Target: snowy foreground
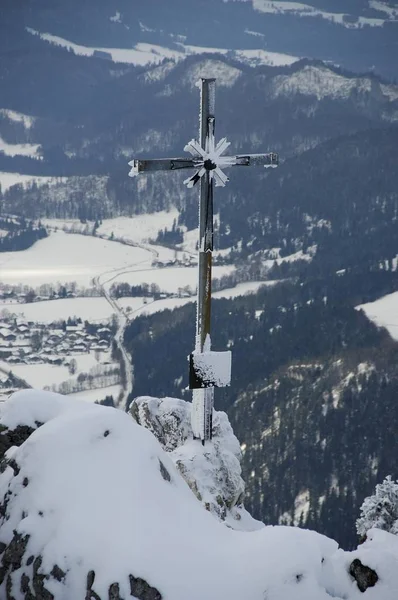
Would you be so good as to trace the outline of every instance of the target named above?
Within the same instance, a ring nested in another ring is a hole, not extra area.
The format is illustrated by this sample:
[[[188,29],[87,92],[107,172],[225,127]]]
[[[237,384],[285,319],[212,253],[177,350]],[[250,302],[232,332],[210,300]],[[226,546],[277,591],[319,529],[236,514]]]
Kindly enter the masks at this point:
[[[0,455],[8,446],[0,472],[0,598],[66,600],[138,598],[144,600],[326,600],[331,598],[392,600],[398,598],[398,537],[379,530],[371,530],[366,541],[355,553],[339,550],[336,542],[314,532],[285,527],[265,527],[251,519],[239,505],[241,485],[236,439],[224,413],[215,413],[216,431],[215,442],[205,447],[191,439],[185,403],[178,400],[139,399],[133,406],[133,414],[145,427],[139,425],[126,413],[54,394],[27,390],[15,394],[2,406],[0,418]],[[378,582],[363,594],[347,571],[354,558],[378,572]],[[234,514],[227,505],[223,515],[204,510],[202,493],[208,494],[210,503],[218,484],[223,498],[227,487],[228,504],[236,502]],[[180,473],[185,470],[204,480],[188,485]],[[229,474],[228,480],[217,481],[217,472]],[[231,529],[245,522],[251,531]]]

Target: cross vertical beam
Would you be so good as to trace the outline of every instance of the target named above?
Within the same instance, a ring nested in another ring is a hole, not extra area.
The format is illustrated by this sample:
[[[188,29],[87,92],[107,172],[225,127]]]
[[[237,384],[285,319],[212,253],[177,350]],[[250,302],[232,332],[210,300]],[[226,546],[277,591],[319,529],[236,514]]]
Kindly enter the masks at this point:
[[[201,178],[199,202],[199,259],[198,263],[199,277],[198,276],[195,353],[202,353],[206,350],[210,352],[211,304],[212,259],[213,243],[213,179],[211,175],[211,170],[206,169],[205,173]],[[194,436],[203,441],[212,439],[212,417],[214,402],[214,387],[206,387],[192,390],[192,425]],[[214,139],[215,117],[215,79],[201,79],[200,123],[199,132],[199,141],[202,148],[209,152],[209,140]]]

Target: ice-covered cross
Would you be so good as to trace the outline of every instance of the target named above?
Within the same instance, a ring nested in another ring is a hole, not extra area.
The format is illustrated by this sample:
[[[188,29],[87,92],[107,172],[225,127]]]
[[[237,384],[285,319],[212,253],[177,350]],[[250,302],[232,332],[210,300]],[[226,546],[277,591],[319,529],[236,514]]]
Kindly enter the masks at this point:
[[[129,164],[132,168],[129,175],[133,177],[141,173],[159,171],[170,171],[182,169],[194,169],[195,173],[183,182],[190,188],[200,182],[199,219],[199,274],[197,296],[196,342],[194,351],[190,357],[190,387],[193,391],[192,424],[194,436],[204,442],[212,438],[212,419],[214,400],[214,387],[223,387],[230,384],[231,360],[230,352],[212,352],[210,334],[212,254],[213,248],[213,186],[224,186],[228,180],[223,169],[233,166],[255,166],[274,167],[278,166],[278,155],[272,152],[265,154],[244,154],[228,156],[223,156],[230,143],[224,138],[215,144],[215,79],[201,79],[199,83],[201,90],[200,113],[199,142],[193,139],[184,148],[192,157],[166,159],[132,160]]]

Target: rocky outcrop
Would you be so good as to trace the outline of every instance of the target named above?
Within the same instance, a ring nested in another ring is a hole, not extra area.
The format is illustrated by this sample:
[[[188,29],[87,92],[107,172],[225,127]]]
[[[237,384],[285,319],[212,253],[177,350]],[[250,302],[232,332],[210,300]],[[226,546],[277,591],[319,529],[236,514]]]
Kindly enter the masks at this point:
[[[16,429],[10,429],[6,426],[0,425],[0,462],[7,450],[13,446],[20,446],[31,434],[35,429],[35,428],[24,425],[19,425],[14,428]],[[41,425],[41,423],[37,423],[36,428]]]
[[[194,440],[190,421],[191,403],[179,399],[169,398],[144,397],[135,398],[129,411],[138,423],[153,433],[173,461],[178,470],[194,494],[209,512],[232,528],[250,530],[264,526],[251,517],[245,510],[243,505],[245,486],[241,474],[241,452],[239,443],[234,434],[226,414],[220,411],[214,411],[213,420],[213,438],[203,446],[200,441]]]
[[[350,575],[356,580],[358,587],[361,592],[365,592],[369,587],[375,586],[379,578],[376,572],[371,568],[365,565],[357,558],[352,561],[349,570]]]

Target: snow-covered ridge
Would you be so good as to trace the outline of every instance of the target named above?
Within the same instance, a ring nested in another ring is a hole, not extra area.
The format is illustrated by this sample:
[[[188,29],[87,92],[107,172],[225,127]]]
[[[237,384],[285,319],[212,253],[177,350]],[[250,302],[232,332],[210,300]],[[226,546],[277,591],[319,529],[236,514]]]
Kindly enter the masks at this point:
[[[342,98],[348,98],[353,90],[364,93],[370,93],[372,89],[379,90],[381,97],[383,94],[387,101],[395,99],[398,95],[398,87],[393,85],[384,85],[372,80],[368,77],[347,77],[337,73],[325,66],[319,65],[306,65],[301,69],[289,75],[278,75],[273,78],[272,84],[272,88],[274,96],[287,95],[298,93],[305,95],[315,95],[319,101],[326,97],[330,97],[335,99]]]
[[[195,86],[200,77],[215,77],[217,80],[217,84],[226,87],[232,87],[240,76],[242,72],[237,68],[233,67],[221,61],[209,59],[211,60],[204,60],[197,63],[190,68],[184,78],[184,83],[186,83],[193,87]]]
[[[156,65],[166,59],[177,62],[191,55],[210,54],[217,54],[228,55],[241,62],[253,66],[263,64],[274,66],[291,64],[300,59],[294,56],[263,50],[243,50],[231,51],[225,48],[203,47],[178,43],[180,50],[176,50],[152,44],[138,43],[133,49],[98,47],[92,47],[76,44],[63,38],[47,33],[42,33],[27,27],[27,31],[33,35],[37,35],[45,41],[72,50],[78,55],[98,58],[100,53],[103,58],[108,58],[114,62],[132,64],[137,66]],[[152,72],[152,77],[148,72],[148,80],[160,80],[164,78],[171,68],[171,64],[167,68]]]
[[[386,14],[390,20],[398,20],[398,4],[392,5],[392,2],[389,3],[376,0],[369,0],[369,7]]]
[[[108,56],[111,61],[143,66],[150,64],[157,64],[161,62],[165,59],[171,59],[178,60],[184,57],[183,53],[163,47],[151,44],[139,43],[132,49],[97,47],[92,47],[76,44],[58,36],[47,33],[42,33],[27,27],[27,31],[33,35],[37,35],[42,39],[46,41],[65,48],[74,50],[75,54],[92,57],[99,52],[103,53],[103,57]]]
[[[19,433],[25,440],[20,447],[9,447],[0,480],[0,499],[3,509],[0,525],[0,564],[5,570],[0,589],[0,596],[10,593],[19,600],[21,587],[40,586],[41,596],[65,600],[95,596],[101,600],[133,597],[181,600],[241,600],[245,598],[252,600],[327,600],[331,599],[362,600],[363,596],[348,569],[354,558],[376,570],[379,578],[375,586],[367,590],[366,597],[382,600],[395,600],[398,583],[398,538],[384,531],[370,530],[367,541],[354,552],[338,550],[337,543],[317,533],[290,527],[266,527],[253,531],[237,531],[221,525],[199,502],[175,467],[169,453],[164,451],[155,436],[122,411],[84,403],[57,395],[29,390],[16,394],[3,405],[0,423],[8,431],[24,425]],[[201,462],[204,453],[200,442],[191,440],[193,455]],[[139,586],[147,591],[146,596],[136,592]],[[117,510],[108,510],[117,498]],[[210,472],[202,471],[205,481]],[[240,452],[235,446],[227,450]]]
[[[379,2],[373,3],[384,7],[376,10],[381,10],[387,14],[387,18],[373,18],[361,16],[355,16],[348,13],[334,13],[320,10],[308,4],[304,4],[296,2],[291,2],[271,0],[252,0],[254,9],[262,13],[275,14],[281,14],[288,13],[297,15],[300,17],[319,17],[349,29],[357,29],[364,26],[379,27],[383,26],[386,20],[396,19],[396,15],[393,9],[389,10],[386,4]],[[374,5],[372,8],[376,8]]]

